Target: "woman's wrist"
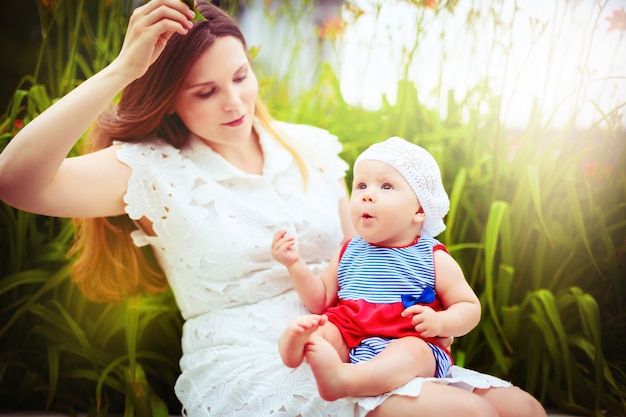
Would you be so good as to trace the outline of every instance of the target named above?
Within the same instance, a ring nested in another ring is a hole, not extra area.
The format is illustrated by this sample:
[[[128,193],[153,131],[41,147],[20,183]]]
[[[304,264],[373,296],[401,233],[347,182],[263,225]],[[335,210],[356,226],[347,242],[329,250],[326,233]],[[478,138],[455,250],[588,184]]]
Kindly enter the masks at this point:
[[[126,64],[117,56],[111,63],[101,70],[100,76],[107,80],[107,84],[116,91],[116,94],[138,78],[140,78],[141,74],[138,75],[128,67],[130,66]]]

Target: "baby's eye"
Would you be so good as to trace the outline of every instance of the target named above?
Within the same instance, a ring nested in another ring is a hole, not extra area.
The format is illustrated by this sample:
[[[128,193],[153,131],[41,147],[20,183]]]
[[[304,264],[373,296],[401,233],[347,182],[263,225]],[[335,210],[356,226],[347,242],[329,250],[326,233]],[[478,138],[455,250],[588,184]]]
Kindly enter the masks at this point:
[[[362,190],[366,189],[367,187],[368,186],[364,183],[358,183],[355,188],[355,189]]]
[[[381,188],[385,190],[389,190],[393,189],[393,188],[392,184],[388,183],[383,183],[381,186]]]

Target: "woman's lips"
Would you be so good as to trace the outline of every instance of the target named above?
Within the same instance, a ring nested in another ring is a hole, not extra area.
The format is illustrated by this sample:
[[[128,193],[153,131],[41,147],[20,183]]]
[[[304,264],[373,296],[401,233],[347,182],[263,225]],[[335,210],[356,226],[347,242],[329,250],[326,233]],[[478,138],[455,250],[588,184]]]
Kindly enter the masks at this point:
[[[245,119],[245,115],[244,115],[239,118],[230,122],[226,123],[224,123],[225,126],[234,127],[241,125],[244,121]]]

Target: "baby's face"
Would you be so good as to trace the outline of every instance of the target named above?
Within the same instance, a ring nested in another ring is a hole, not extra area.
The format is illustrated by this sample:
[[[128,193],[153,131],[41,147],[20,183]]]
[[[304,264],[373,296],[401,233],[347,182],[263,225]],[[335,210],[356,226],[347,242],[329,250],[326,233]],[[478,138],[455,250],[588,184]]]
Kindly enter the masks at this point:
[[[405,246],[412,243],[420,232],[425,215],[419,213],[420,205],[413,190],[401,174],[385,162],[366,160],[359,163],[354,169],[354,175],[352,191],[350,202],[350,213],[352,221],[358,234],[370,243],[386,246]]]

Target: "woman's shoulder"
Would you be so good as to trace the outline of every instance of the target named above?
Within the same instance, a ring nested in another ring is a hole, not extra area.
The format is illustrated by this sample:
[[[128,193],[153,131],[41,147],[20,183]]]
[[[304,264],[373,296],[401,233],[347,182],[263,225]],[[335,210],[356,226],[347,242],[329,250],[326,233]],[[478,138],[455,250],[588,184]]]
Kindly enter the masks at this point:
[[[288,122],[279,120],[274,120],[273,123],[280,128],[286,130],[297,132],[309,133],[314,134],[329,134],[328,130],[320,127],[308,124],[292,122]]]
[[[338,137],[331,133],[326,129],[312,125],[295,123],[280,121],[274,121],[273,123],[279,132],[284,132],[290,139],[305,142],[318,142],[320,141],[331,142],[339,144],[339,140]]]
[[[338,137],[334,135],[325,129],[311,125],[291,123],[276,121],[274,125],[279,134],[283,134],[287,142],[295,149],[297,153],[314,166],[334,177],[343,177],[350,166],[339,156],[344,148]]]
[[[164,140],[156,137],[138,142],[117,142],[112,145],[117,148],[117,156],[122,162],[129,163],[141,161],[151,161],[157,163],[180,154],[179,150]]]
[[[343,147],[338,137],[327,130],[323,128],[305,124],[292,123],[280,121],[274,121],[274,126],[278,133],[283,135],[288,143],[294,146],[302,156],[312,156],[316,155],[325,159],[330,157],[334,158],[342,151]]]
[[[113,146],[117,148],[116,156],[118,160],[131,168],[133,179],[142,178],[152,178],[151,181],[157,181],[162,175],[156,174],[166,171],[172,175],[176,174],[177,177],[185,177],[188,165],[180,150],[163,140],[158,138],[154,138],[139,142],[135,142],[115,143]]]
[[[125,149],[131,152],[164,152],[168,154],[173,153],[178,153],[178,149],[173,146],[167,142],[163,139],[158,137],[151,137],[138,142],[114,142],[113,146],[117,146],[121,150]]]

